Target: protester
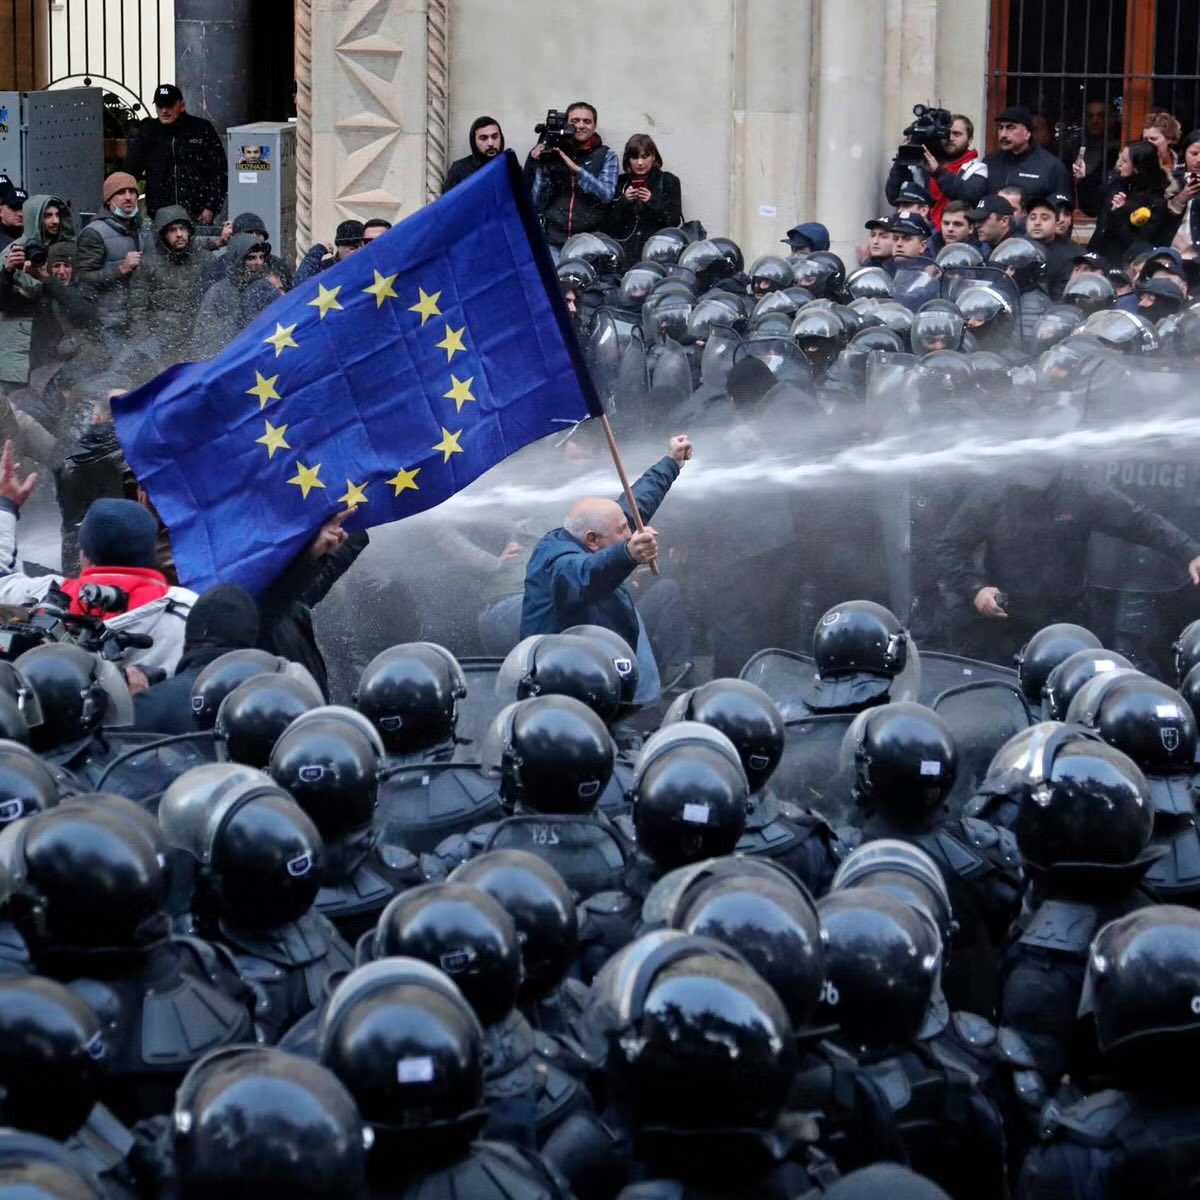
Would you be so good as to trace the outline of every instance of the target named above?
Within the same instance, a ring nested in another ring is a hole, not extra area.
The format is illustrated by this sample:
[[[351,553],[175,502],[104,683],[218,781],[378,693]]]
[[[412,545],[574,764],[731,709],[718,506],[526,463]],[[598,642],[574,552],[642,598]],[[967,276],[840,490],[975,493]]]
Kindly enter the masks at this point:
[[[468,135],[470,154],[452,163],[443,181],[442,190],[443,194],[463,181],[506,149],[504,135],[499,123],[489,116],[479,116],[472,122]]]
[[[88,288],[94,296],[102,336],[109,351],[117,355],[124,348],[130,331],[128,301],[132,273],[138,269],[142,259],[142,233],[139,218],[137,181],[130,173],[116,172],[105,179],[102,193],[105,210],[79,234],[76,252],[76,273],[80,283]]]
[[[351,254],[362,248],[366,241],[364,223],[353,219],[349,219],[339,223],[334,238],[334,248],[331,253],[324,244],[316,243],[307,251],[295,273],[295,286],[302,283],[339,262],[343,261]]]
[[[653,138],[646,134],[635,134],[626,144],[622,160],[622,172],[617,180],[615,197],[610,208],[607,230],[623,248],[626,266],[631,266],[640,260],[643,245],[650,234],[664,228],[678,226],[682,220],[681,190],[678,177],[664,170],[661,154]]]
[[[1170,220],[1165,193],[1169,181],[1161,165],[1157,150],[1149,141],[1140,140],[1126,144],[1119,153],[1113,180],[1105,187],[1095,230],[1088,247],[1111,258],[1120,258],[1136,242],[1162,245]]]

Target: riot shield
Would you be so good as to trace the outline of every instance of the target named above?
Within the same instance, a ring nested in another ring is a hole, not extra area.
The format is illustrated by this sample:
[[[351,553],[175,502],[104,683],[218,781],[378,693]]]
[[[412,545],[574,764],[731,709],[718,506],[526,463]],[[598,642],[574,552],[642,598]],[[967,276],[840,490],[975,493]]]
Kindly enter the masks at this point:
[[[640,433],[645,427],[650,388],[650,379],[645,346],[638,331],[631,337],[620,358],[611,419],[617,431],[633,434]]]
[[[602,309],[597,312],[585,349],[586,358],[596,390],[610,420],[616,413],[618,389],[622,355],[625,348],[621,340],[617,324],[608,309]]]
[[[478,762],[444,762],[431,764],[405,764],[385,772],[380,784],[374,824],[383,842],[402,845],[415,854],[433,851],[446,838],[503,816],[496,783],[481,775]]]
[[[953,814],[959,815],[967,801],[977,792],[997,751],[1011,737],[1035,723],[1024,698],[1015,683],[1004,680],[980,680],[951,687],[935,698],[930,706],[945,720],[953,735],[958,752],[958,772],[948,803]]]
[[[1020,293],[1014,281],[1000,269],[981,264],[976,266],[952,267],[945,268],[942,273],[940,284],[941,297],[945,299],[956,300],[957,296],[968,287],[982,284],[995,289],[1009,301],[1015,313],[1020,311]]]
[[[917,361],[913,354],[874,350],[867,355],[865,406],[868,425],[878,433],[904,433],[910,426],[910,422],[915,413],[905,401],[906,392],[905,383],[909,373]]]
[[[714,326],[711,330],[702,352],[700,373],[703,384],[723,391],[733,362],[734,353],[742,340],[740,336],[733,328],[726,326]]]
[[[667,338],[648,355],[651,362],[651,385],[646,416],[650,427],[655,428],[665,425],[670,415],[691,395],[693,388],[691,363],[685,349],[677,341]]]
[[[892,299],[915,313],[927,301],[938,298],[941,294],[942,269],[931,259],[925,258],[894,259]]]
[[[775,702],[785,720],[809,715],[809,708],[804,699],[809,693],[817,674],[816,664],[810,656],[776,648],[769,648],[757,652],[746,662],[739,673],[739,678],[758,686]]]
[[[129,731],[114,731],[102,735],[110,750],[102,759],[73,768],[77,776],[93,790],[115,793],[154,811],[163,792],[182,773],[194,767],[217,762],[216,742],[211,730],[166,737]]]
[[[771,779],[771,788],[783,799],[814,810],[835,826],[844,822],[852,806],[852,773],[844,769],[840,762],[840,751],[845,733],[855,718],[855,713],[791,718],[785,721],[785,742],[783,756]]]
[[[496,681],[504,660],[500,658],[469,657],[458,660],[466,679],[467,695],[458,702],[456,732],[455,762],[478,762],[479,746],[493,720],[504,706],[504,702],[496,693]]]
[[[922,704],[931,705],[938,696],[962,684],[984,681],[995,681],[1011,684],[1014,688],[1018,687],[1016,670],[999,664],[966,658],[946,653],[921,649],[922,673],[919,700]]]

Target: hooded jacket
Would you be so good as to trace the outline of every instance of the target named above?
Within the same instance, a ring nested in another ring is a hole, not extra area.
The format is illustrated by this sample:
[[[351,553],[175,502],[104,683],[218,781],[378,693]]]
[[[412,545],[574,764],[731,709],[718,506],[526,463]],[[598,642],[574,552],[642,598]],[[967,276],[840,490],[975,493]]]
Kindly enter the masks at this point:
[[[244,265],[245,257],[260,245],[256,234],[247,232],[234,235],[222,260],[225,265],[225,276],[205,293],[196,316],[190,351],[192,359],[208,358],[223,349],[242,327],[241,308],[242,292],[261,275],[248,275]]]
[[[216,214],[223,208],[227,191],[227,170],[223,140],[209,121],[184,111],[171,125],[165,125],[154,116],[140,122],[123,169],[138,178],[146,176],[146,209],[153,217],[162,206],[179,205],[195,218],[206,208]]]
[[[224,277],[225,267],[223,260],[228,251],[227,246],[214,239],[207,239],[214,242],[206,259],[202,276],[204,292]],[[261,217],[250,211],[234,217],[232,223],[232,236],[244,232],[260,234],[264,240],[269,239],[269,231]],[[272,254],[269,259],[270,273],[275,274],[283,283],[289,291],[293,283],[293,271],[277,254]]]
[[[505,149],[503,131],[498,121],[486,115],[476,118],[471,125],[468,138],[470,154],[457,160],[450,166],[442,186],[442,195],[462,182],[492,159],[478,153],[474,139],[478,130],[489,125],[495,125],[501,129],[500,153]]]
[[[134,274],[130,290],[129,309],[131,332],[135,338],[154,336],[158,340],[161,351],[161,367],[172,365],[186,353],[202,294],[202,277],[208,254],[196,245],[194,222],[183,207],[171,205],[160,208],[153,219],[154,240]],[[194,236],[182,253],[169,250],[163,238],[166,227],[177,222],[185,222]]]
[[[54,348],[73,325],[73,320],[86,320],[86,305],[81,296],[53,280],[42,281],[23,270],[11,274],[0,269],[0,382],[22,384],[28,380],[35,348]],[[32,243],[47,244],[40,229],[46,207],[53,203],[61,209],[61,228],[54,242],[74,240],[73,218],[69,207],[57,197],[41,194],[28,197],[23,207],[25,231],[11,245],[24,247]]]

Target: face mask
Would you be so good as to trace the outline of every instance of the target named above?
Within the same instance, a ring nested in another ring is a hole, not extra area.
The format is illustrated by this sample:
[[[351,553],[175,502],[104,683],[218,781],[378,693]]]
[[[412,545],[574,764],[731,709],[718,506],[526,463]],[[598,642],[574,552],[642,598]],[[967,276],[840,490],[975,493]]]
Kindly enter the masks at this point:
[[[129,208],[123,208],[117,207],[112,210],[115,215],[123,219],[131,219],[137,215],[138,210],[136,205]]]

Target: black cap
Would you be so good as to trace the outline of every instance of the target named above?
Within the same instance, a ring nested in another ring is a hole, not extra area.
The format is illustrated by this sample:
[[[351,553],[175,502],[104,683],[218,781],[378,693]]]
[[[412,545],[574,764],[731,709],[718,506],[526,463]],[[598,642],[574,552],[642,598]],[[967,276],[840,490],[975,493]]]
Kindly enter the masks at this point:
[[[1071,263],[1075,264],[1083,262],[1097,268],[1104,268],[1105,264],[1104,256],[1097,252],[1084,249],[1082,249],[1072,256]]]
[[[1033,117],[1031,112],[1026,106],[1009,106],[995,117],[995,124],[1016,124],[1023,125],[1032,132]]]
[[[155,107],[165,107],[173,105],[183,100],[183,95],[180,89],[174,84],[163,83],[156,88],[153,99]]]
[[[933,234],[932,226],[928,220],[919,214],[910,212],[895,213],[889,220],[887,227],[890,232],[901,235],[914,235],[927,238]]]
[[[897,205],[908,203],[927,205],[933,206],[933,199],[929,191],[913,180],[906,180],[900,187],[897,200]]]
[[[870,220],[865,223],[864,228],[871,231],[876,231],[880,230],[887,231],[890,229],[890,216],[882,216]]]
[[[22,188],[9,182],[0,194],[0,204],[13,209],[21,209],[28,198],[28,193]]]
[[[966,215],[971,222],[982,222],[988,215],[1006,216],[1011,217],[1015,215],[1015,211],[1007,199],[999,195],[985,196],[976,208],[968,211]]]
[[[362,221],[350,219],[341,222],[337,227],[335,238],[335,246],[360,244],[364,239],[365,230]]]
[[[1048,208],[1056,214],[1058,213],[1060,206],[1058,201],[1063,198],[1049,195],[1035,195],[1030,197],[1026,200],[1025,207],[1027,213],[1036,207]]]

